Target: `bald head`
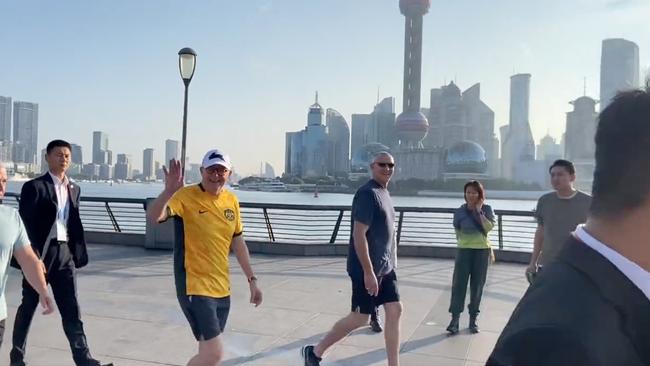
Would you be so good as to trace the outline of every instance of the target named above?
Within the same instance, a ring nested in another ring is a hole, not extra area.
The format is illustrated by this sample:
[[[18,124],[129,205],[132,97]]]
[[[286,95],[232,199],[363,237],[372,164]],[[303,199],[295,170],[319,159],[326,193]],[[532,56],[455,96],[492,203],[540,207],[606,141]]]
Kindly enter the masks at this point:
[[[394,161],[394,159],[392,155],[386,151],[381,151],[374,154],[373,159],[373,163],[377,162],[378,161],[389,160]]]

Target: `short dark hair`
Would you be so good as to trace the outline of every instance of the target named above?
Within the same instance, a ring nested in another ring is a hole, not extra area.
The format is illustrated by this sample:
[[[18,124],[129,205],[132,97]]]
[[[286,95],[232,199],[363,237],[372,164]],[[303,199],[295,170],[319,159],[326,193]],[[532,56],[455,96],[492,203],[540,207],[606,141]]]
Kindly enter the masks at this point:
[[[649,199],[650,185],[650,81],[645,89],[632,90],[618,93],[610,104],[601,112],[595,138],[595,157],[596,163],[592,191],[593,196],[591,209],[591,213],[595,216],[605,217],[620,214],[626,211],[640,207]]]
[[[473,181],[469,181],[464,185],[463,194],[464,192],[464,197],[466,200],[465,194],[467,190],[468,186],[473,188],[477,191],[479,195],[479,199],[485,200],[485,193],[484,188],[480,182],[476,180],[471,180]]]
[[[71,151],[72,149],[71,144],[66,141],[58,139],[57,140],[53,140],[49,142],[46,148],[46,153],[49,154],[54,148],[59,147],[65,147],[69,149]]]
[[[557,159],[559,160],[555,160],[549,168],[549,173],[551,172],[553,168],[558,167],[563,167],[567,170],[569,174],[574,175],[576,172],[574,164],[570,161],[563,159]]]

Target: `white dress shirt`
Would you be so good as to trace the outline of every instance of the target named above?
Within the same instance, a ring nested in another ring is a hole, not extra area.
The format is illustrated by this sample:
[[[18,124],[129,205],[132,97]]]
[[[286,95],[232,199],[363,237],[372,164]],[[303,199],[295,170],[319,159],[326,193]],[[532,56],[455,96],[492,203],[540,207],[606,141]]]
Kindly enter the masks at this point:
[[[57,197],[57,216],[49,235],[48,240],[55,239],[59,241],[68,241],[67,223],[69,215],[69,197],[68,186],[69,182],[66,176],[62,180],[55,176],[50,172],[48,172],[54,183],[55,192]]]
[[[576,228],[575,234],[580,240],[603,256],[622,272],[630,281],[644,293],[646,297],[650,300],[650,273],[638,265],[595,238],[584,229],[584,223]]]

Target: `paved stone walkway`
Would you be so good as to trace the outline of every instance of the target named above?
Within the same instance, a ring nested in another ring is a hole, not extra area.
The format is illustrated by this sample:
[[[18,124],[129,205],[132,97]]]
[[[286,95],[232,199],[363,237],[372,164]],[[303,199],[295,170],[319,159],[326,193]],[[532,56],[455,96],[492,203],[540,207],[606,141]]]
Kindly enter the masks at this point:
[[[88,338],[93,355],[102,360],[114,362],[116,366],[184,365],[196,350],[196,345],[177,303],[173,286],[171,253],[124,246],[91,245],[90,265],[79,272],[78,291]],[[228,351],[224,366],[244,365],[285,366],[300,365],[299,349],[302,345],[317,341],[338,319],[349,311],[350,284],[345,271],[345,259],[340,257],[303,257],[253,256],[253,264],[265,294],[264,304],[257,309],[249,305],[247,283],[233,257],[232,306],[224,340]],[[527,287],[523,274],[525,266],[497,263],[490,268],[484,295],[480,320],[481,333],[473,336],[465,329],[456,337],[447,337],[444,329],[449,319],[448,309],[453,262],[448,260],[400,258],[398,273],[400,289],[405,308],[402,324],[402,366],[432,366],[480,365],[484,363],[510,314]],[[58,313],[48,316],[39,315],[34,319],[28,343],[28,365],[33,366],[73,365]],[[357,331],[331,350],[323,365],[386,365],[382,335],[373,334],[365,327]],[[8,285],[9,315],[4,343],[0,351],[0,365],[7,365],[15,311],[20,299],[20,275],[12,270]],[[466,312],[461,319],[461,326],[466,327],[468,321]]]

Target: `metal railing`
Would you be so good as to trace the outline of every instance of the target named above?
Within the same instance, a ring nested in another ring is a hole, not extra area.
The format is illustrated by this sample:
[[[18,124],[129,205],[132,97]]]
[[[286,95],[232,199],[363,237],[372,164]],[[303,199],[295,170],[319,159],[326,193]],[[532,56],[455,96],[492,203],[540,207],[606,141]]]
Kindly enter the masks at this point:
[[[113,198],[95,197],[81,197],[80,210],[80,214],[85,231],[90,231],[144,234],[146,229],[145,207],[146,199]],[[3,203],[18,208],[19,195],[14,193],[7,193]]]
[[[350,206],[327,206],[253,203],[241,203],[241,211],[247,240],[274,243],[323,244],[347,244],[350,236]],[[144,234],[146,230],[145,199],[108,198],[100,197],[81,197],[80,213],[86,231]],[[452,247],[456,245],[455,233],[452,224],[454,208],[396,207],[397,219],[397,239],[399,245]],[[523,251],[531,251],[536,224],[531,211],[496,210],[497,224],[489,234],[490,239],[500,250]],[[17,206],[19,197],[15,194],[8,193],[4,203]]]

